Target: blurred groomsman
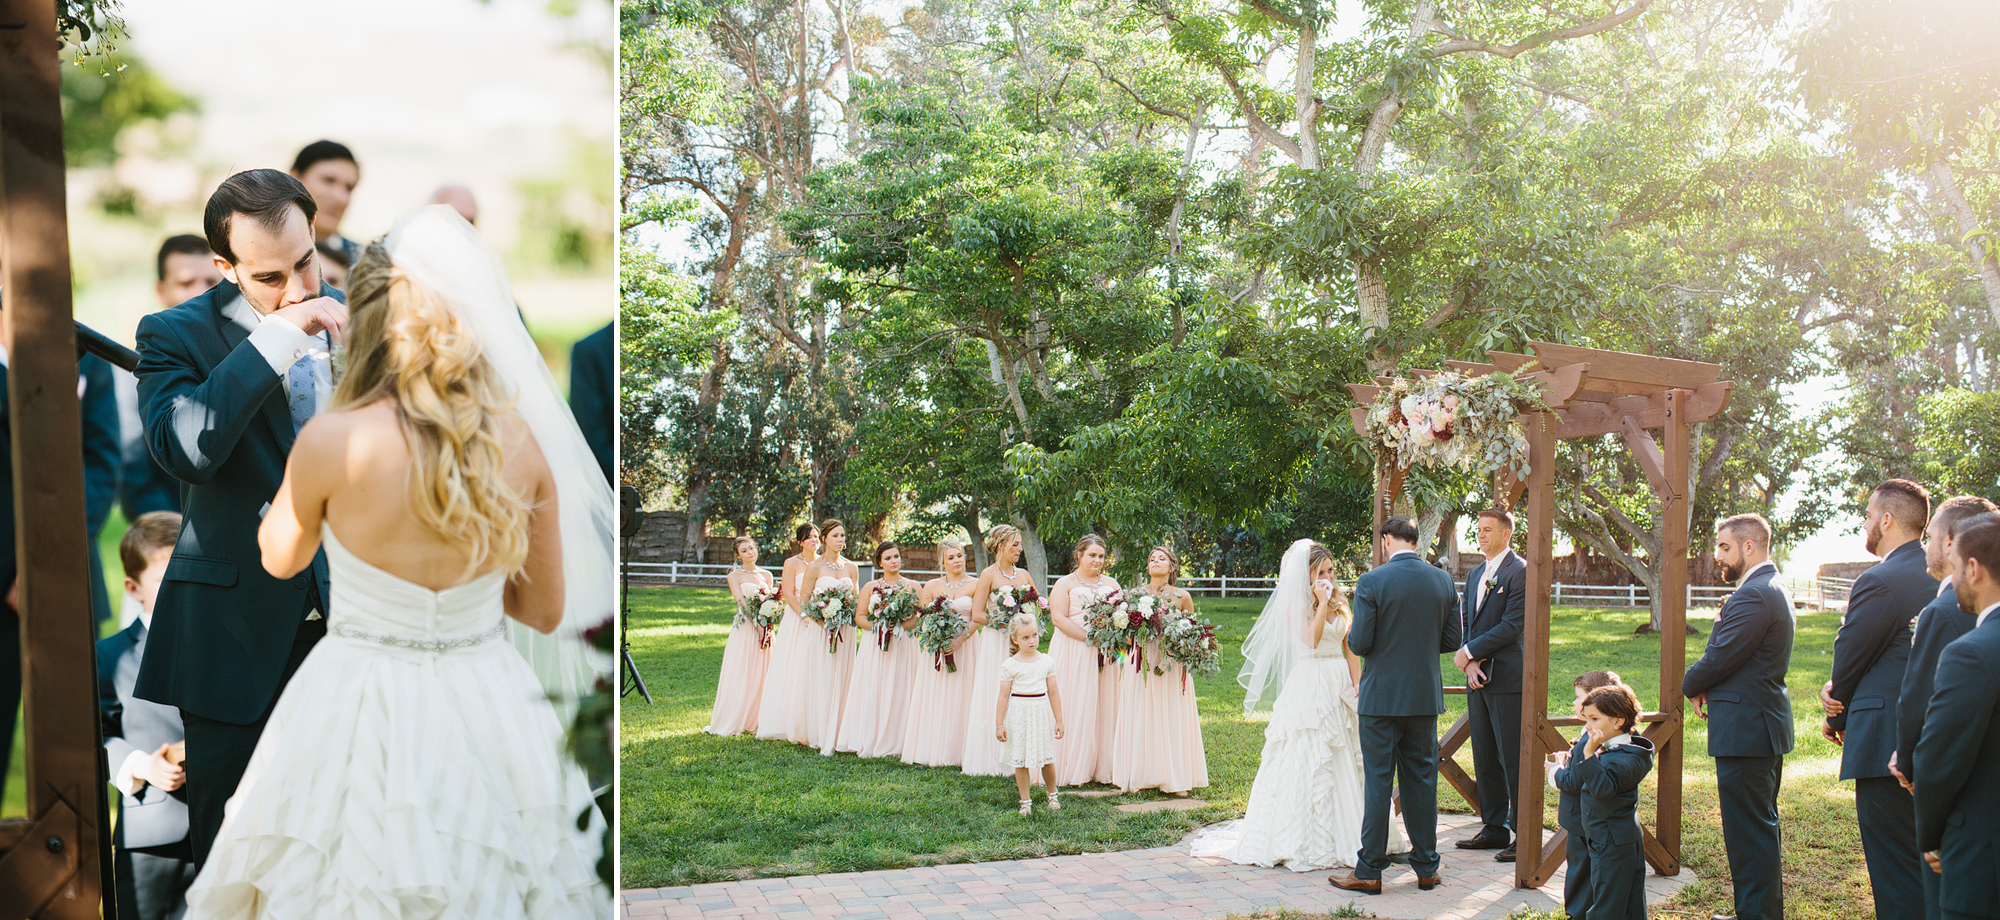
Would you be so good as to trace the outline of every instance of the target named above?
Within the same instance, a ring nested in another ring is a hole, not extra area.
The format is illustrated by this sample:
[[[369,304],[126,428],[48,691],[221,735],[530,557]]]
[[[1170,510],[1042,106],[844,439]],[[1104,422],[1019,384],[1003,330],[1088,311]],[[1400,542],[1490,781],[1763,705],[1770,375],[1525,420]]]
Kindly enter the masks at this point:
[[[1993,502],[1978,496],[1956,496],[1941,504],[1933,516],[1926,537],[1926,558],[1929,574],[1942,580],[1937,596],[1919,615],[1899,695],[1897,723],[1898,744],[1889,768],[1906,791],[1912,790],[1914,754],[1934,688],[1937,663],[1945,647],[1971,630],[1975,616],[1961,610],[1953,585],[1954,573],[1952,549],[1956,532],[1978,516],[1997,510]],[[1920,869],[1918,873],[1922,887],[1926,920],[1942,920],[1938,874]]]
[[[1479,834],[1454,844],[1461,849],[1500,849],[1496,861],[1515,861],[1514,831],[1517,811],[1523,656],[1521,636],[1525,619],[1526,565],[1510,548],[1513,531],[1513,516],[1506,510],[1496,508],[1480,511],[1476,519],[1477,542],[1486,558],[1468,576],[1461,607],[1465,645],[1458,650],[1453,663],[1467,674],[1467,706],[1479,810],[1484,826]]]
[[[119,504],[128,523],[154,510],[180,512],[180,482],[163,470],[144,446],[138,409],[136,378],[123,370],[117,371],[123,432]],[[160,309],[175,306],[209,290],[222,280],[205,239],[194,234],[179,234],[165,239],[156,256],[156,299]],[[130,616],[121,618],[121,628],[131,622]],[[136,605],[130,611],[136,617]]]
[[[1777,803],[1784,757],[1794,746],[1791,706],[1785,682],[1796,626],[1791,601],[1775,582],[1776,566],[1769,558],[1772,530],[1760,515],[1744,514],[1717,523],[1713,558],[1724,576],[1739,585],[1720,609],[1704,654],[1685,674],[1682,691],[1709,723],[1708,752],[1715,760],[1723,834],[1734,892],[1735,916],[1743,920],[1783,920],[1781,837]]]
[[[1877,916],[1881,920],[1919,920],[1923,913],[1912,799],[1892,775],[1888,765],[1898,740],[1898,702],[1911,646],[1911,622],[1938,594],[1938,583],[1928,572],[1921,538],[1929,524],[1929,493],[1921,486],[1906,479],[1892,479],[1879,484],[1869,498],[1864,526],[1867,551],[1883,560],[1857,577],[1835,644],[1831,677],[1821,694],[1833,703],[1821,729],[1824,736],[1843,747],[1841,780],[1855,779],[1857,818]]]
[[[614,324],[608,324],[574,344],[571,354],[570,406],[589,447],[608,480],[616,484],[613,450],[615,426]]]
[[[2000,918],[2000,824],[1993,817],[2000,814],[2000,619],[1992,615],[2000,606],[2000,517],[1985,515],[1964,522],[1953,539],[1954,590],[1962,611],[1977,611],[1973,630],[1943,649],[1937,669],[1934,690],[1914,757],[1914,810],[1919,845],[1932,871],[1942,872],[1938,883],[1943,918]]]
[[[339,234],[340,225],[359,180],[358,162],[349,147],[331,140],[319,140],[305,146],[296,155],[290,174],[305,186],[317,206],[312,229],[315,242],[331,245],[346,253],[348,266],[357,262],[362,252],[359,244]]]

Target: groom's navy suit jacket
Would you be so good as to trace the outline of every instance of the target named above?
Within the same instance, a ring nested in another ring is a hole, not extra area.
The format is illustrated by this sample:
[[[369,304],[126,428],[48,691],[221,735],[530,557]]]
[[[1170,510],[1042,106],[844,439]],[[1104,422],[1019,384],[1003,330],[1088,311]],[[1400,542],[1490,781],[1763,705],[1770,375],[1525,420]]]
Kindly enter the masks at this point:
[[[1358,713],[1370,716],[1435,716],[1444,712],[1440,654],[1457,650],[1463,642],[1456,594],[1450,576],[1411,553],[1401,553],[1363,575],[1356,582],[1348,646],[1365,660],[1359,691]]]
[[[1899,698],[1912,643],[1911,623],[1937,595],[1938,582],[1928,574],[1923,543],[1913,539],[1894,549],[1878,564],[1866,570],[1854,581],[1846,614],[1837,634],[1831,671],[1831,695],[1847,706],[1843,714],[1826,719],[1831,728],[1845,732],[1840,779],[1889,777],[1888,760],[1898,745]]]
[[[236,285],[226,281],[187,302],[142,318],[137,334],[139,393],[146,447],[165,470],[186,484],[183,528],[157,597],[152,628],[134,694],[215,721],[246,725],[261,719],[274,700],[298,629],[309,609],[321,609],[330,595],[325,555],[317,554],[308,572],[282,581],[265,572],[257,539],[258,525],[280,485],[295,436],[281,378],[233,318],[251,309]],[[341,292],[323,285],[320,294],[344,301]]]
[[[1483,661],[1486,675],[1485,692],[1500,694],[1521,694],[1524,670],[1522,635],[1525,622],[1526,564],[1519,554],[1508,552],[1499,566],[1499,582],[1486,593],[1483,603],[1478,603],[1478,584],[1487,577],[1488,563],[1483,561],[1471,572],[1467,580],[1462,600],[1465,648],[1473,659]]]

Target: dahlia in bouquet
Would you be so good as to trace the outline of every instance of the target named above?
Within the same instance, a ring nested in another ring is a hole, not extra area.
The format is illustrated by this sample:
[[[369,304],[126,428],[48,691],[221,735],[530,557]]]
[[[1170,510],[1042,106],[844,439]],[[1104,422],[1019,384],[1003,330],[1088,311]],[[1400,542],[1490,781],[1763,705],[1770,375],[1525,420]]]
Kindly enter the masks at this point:
[[[1170,606],[1159,636],[1162,655],[1181,665],[1183,690],[1189,673],[1199,677],[1212,677],[1221,672],[1221,657],[1216,625],[1200,619],[1197,613],[1183,611]]]
[[[882,649],[887,649],[893,636],[900,631],[900,624],[917,612],[918,605],[917,592],[912,584],[906,581],[886,588],[873,597],[874,611],[870,614],[875,623],[872,628]]]
[[[1042,599],[1034,586],[999,585],[993,588],[988,603],[988,615],[986,627],[998,631],[1007,630],[1013,616],[1017,613],[1026,613],[1040,618],[1043,611]]]
[[[760,631],[760,648],[768,648],[772,631],[781,620],[784,609],[780,588],[756,580],[743,584],[734,623],[741,624],[747,622],[756,626]]]
[[[1131,645],[1137,658],[1136,670],[1144,670],[1145,642],[1159,635],[1167,619],[1178,612],[1171,599],[1148,593],[1141,593],[1129,601]],[[1165,675],[1164,661],[1154,663],[1153,674]]]
[[[941,595],[929,603],[918,606],[921,615],[909,634],[917,640],[920,650],[933,656],[935,669],[942,668],[952,673],[958,670],[950,647],[969,626],[969,619],[952,604],[950,597]]]
[[[806,607],[805,615],[824,626],[827,632],[829,654],[836,652],[840,641],[840,628],[854,625],[858,601],[857,593],[851,585],[843,581],[826,586],[813,593]]]

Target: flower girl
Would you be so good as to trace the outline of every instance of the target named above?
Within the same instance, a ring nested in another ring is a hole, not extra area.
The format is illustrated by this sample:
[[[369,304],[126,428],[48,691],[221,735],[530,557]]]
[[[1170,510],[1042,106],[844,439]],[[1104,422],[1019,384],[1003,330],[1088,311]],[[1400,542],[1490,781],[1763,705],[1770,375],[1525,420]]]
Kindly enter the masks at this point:
[[[996,737],[1003,745],[1002,762],[1013,768],[1020,797],[1019,812],[1023,817],[1031,815],[1031,772],[1039,766],[1047,792],[1047,806],[1052,810],[1061,810],[1054,765],[1056,740],[1063,736],[1060,695],[1053,673],[1053,659],[1039,652],[1040,629],[1036,615],[1018,612],[1010,621],[1009,638],[1013,654],[1002,663],[996,717]]]

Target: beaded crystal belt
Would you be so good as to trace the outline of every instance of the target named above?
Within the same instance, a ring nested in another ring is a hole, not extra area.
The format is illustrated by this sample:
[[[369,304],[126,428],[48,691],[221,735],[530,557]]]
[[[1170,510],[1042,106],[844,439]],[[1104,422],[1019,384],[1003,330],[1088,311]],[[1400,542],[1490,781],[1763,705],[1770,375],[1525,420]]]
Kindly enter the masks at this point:
[[[373,633],[349,627],[344,624],[336,623],[329,630],[335,634],[343,637],[385,645],[422,651],[442,652],[475,646],[494,640],[504,635],[506,625],[502,622],[486,632],[471,636],[447,640],[429,640]]]

